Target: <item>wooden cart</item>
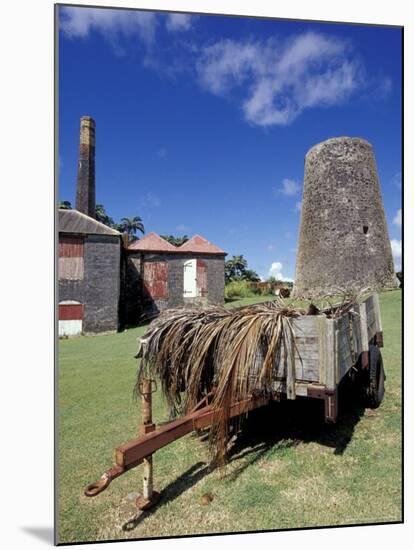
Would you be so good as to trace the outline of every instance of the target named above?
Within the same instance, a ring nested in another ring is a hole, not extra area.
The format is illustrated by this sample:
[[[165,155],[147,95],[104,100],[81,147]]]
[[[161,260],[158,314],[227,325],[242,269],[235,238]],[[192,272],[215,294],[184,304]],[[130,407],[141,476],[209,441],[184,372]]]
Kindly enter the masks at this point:
[[[276,370],[272,391],[264,396],[252,394],[248,399],[232,404],[229,417],[234,417],[266,405],[273,399],[284,397],[293,400],[298,396],[324,400],[325,422],[336,422],[338,414],[338,386],[345,377],[351,377],[364,392],[367,407],[378,407],[383,398],[385,377],[380,349],[383,345],[383,338],[378,295],[373,294],[337,318],[330,318],[323,314],[301,316],[291,319],[295,339],[291,343],[293,353],[284,358],[282,353]],[[157,428],[152,420],[152,394],[155,381],[144,379],[141,386],[142,404],[142,421],[138,437],[116,448],[114,454],[115,465],[85,489],[85,496],[95,496],[107,488],[111,481],[137,465],[144,463],[143,494],[136,500],[139,509],[149,508],[158,500],[159,494],[153,491],[152,455],[156,451],[192,431],[209,427],[216,412],[211,405],[211,395],[206,395],[202,400],[189,414]]]

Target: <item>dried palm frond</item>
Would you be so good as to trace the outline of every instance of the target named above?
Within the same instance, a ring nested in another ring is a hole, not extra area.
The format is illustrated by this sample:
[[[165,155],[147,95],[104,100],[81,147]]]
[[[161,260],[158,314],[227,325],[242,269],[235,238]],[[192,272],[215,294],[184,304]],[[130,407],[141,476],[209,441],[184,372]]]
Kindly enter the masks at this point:
[[[217,462],[224,463],[229,435],[230,410],[232,403],[246,399],[254,393],[270,394],[278,365],[293,361],[295,336],[291,322],[292,318],[307,314],[308,309],[292,306],[280,299],[229,310],[219,306],[211,306],[204,309],[192,308],[178,308],[165,310],[151,323],[143,337],[142,360],[138,373],[136,388],[139,384],[142,375],[159,378],[172,415],[190,412],[202,398],[213,391],[212,405],[215,412],[210,432],[210,451]],[[334,317],[350,309],[356,298],[348,293],[338,304],[318,313]]]

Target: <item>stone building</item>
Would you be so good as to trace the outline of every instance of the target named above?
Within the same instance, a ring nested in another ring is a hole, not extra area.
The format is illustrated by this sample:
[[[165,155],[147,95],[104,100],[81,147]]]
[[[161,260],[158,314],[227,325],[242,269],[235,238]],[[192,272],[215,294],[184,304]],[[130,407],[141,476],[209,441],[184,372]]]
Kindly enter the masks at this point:
[[[305,160],[305,174],[294,291],[294,295],[316,296],[334,292],[341,288],[385,288],[395,286],[395,275],[391,248],[373,149],[368,142],[360,138],[338,137],[317,144],[308,151]]]
[[[59,299],[59,335],[71,335],[119,330],[126,325],[134,325],[144,318],[152,316],[165,308],[193,304],[224,303],[224,264],[225,252],[202,237],[196,235],[180,247],[175,247],[154,233],[149,234],[129,246],[125,246],[121,233],[95,220],[95,121],[90,117],[81,117],[80,140],[76,200],[76,210],[59,209],[59,252],[58,257]]]
[[[222,304],[224,300],[224,263],[226,252],[197,234],[178,248],[156,234],[152,232],[130,245],[126,251],[125,296],[125,316],[129,324],[134,324],[143,316],[151,316],[166,308],[198,304],[202,305],[213,304]]]
[[[121,246],[121,234],[79,211],[59,209],[59,257],[58,261],[59,291],[59,335],[73,335],[83,333],[94,333],[118,330],[121,321],[119,309],[120,290]]]
[[[58,255],[59,335],[70,335],[118,330],[120,323],[120,281],[122,238],[120,233],[95,220],[95,123],[91,117],[82,117],[81,122],[76,201],[76,209],[72,210],[59,209],[59,251]]]

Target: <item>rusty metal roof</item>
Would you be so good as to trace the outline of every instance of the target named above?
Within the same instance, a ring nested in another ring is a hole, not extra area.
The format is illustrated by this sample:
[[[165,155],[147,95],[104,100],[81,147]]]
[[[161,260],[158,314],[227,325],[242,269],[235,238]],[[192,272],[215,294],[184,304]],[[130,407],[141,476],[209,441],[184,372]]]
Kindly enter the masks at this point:
[[[209,254],[226,255],[226,252],[217,246],[213,244],[200,235],[195,235],[177,249],[181,252],[185,252],[200,253]]]
[[[128,247],[128,251],[152,252],[175,253],[184,253],[188,254],[193,253],[223,255],[227,255],[225,251],[198,235],[193,236],[189,241],[178,247],[173,245],[154,232],[151,232],[142,238],[134,242]]]
[[[94,234],[118,236],[121,236],[121,233],[86,215],[74,209],[59,209],[59,232],[66,233]]]
[[[127,249],[131,251],[154,252],[177,252],[177,248],[154,232],[151,232],[146,235],[140,239],[131,244]]]

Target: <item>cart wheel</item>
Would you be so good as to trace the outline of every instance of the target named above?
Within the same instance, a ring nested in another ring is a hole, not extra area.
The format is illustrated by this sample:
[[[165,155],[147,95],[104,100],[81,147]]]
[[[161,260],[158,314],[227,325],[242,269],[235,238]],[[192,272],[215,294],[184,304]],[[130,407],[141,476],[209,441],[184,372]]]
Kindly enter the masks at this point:
[[[383,399],[385,390],[384,385],[385,375],[381,353],[379,348],[375,345],[371,345],[369,351],[369,374],[368,372],[369,380],[366,389],[367,405],[371,408],[378,408]]]

